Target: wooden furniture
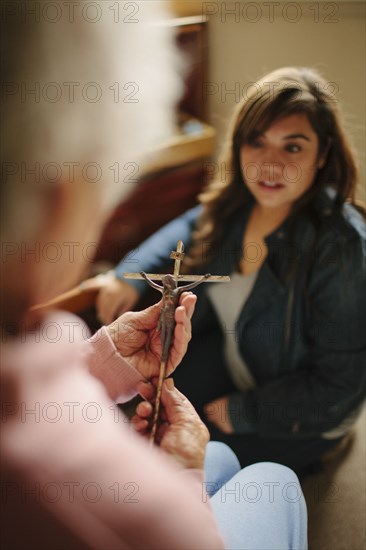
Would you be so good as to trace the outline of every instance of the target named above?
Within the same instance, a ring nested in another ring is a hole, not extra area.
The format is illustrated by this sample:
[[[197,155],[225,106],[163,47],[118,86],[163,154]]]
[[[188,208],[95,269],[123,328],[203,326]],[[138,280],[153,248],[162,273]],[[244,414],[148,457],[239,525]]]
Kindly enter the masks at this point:
[[[95,260],[109,262],[115,264],[132,249],[136,247],[157,229],[195,204],[197,195],[201,191],[206,179],[205,165],[213,153],[215,133],[214,129],[205,122],[206,114],[202,91],[207,68],[206,19],[203,15],[171,19],[166,23],[175,29],[178,46],[188,63],[188,69],[185,79],[184,94],[177,108],[178,132],[167,142],[160,145],[145,169],[144,174],[131,195],[116,208],[104,230]]]

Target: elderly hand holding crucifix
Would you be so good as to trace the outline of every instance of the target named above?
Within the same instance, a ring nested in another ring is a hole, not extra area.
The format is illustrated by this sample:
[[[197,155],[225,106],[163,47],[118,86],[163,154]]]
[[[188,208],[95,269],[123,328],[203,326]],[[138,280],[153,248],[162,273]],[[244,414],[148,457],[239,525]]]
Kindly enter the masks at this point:
[[[161,312],[163,300],[142,311],[125,313],[106,327],[118,351],[136,371],[138,371],[142,378],[149,381],[158,377],[161,363],[161,342],[160,333],[156,330]],[[191,293],[183,293],[180,297],[179,304],[175,311],[174,319],[175,323],[173,344],[170,350],[167,365],[167,374],[171,374],[181,361],[186,352],[191,335],[191,325],[190,320],[193,314],[196,300],[196,296]]]
[[[173,252],[170,257],[175,260],[174,273],[171,275],[147,274],[143,272],[139,274],[133,273],[125,273],[124,278],[144,278],[151,287],[162,293],[163,299],[163,304],[157,329],[160,331],[161,349],[161,363],[155,403],[154,415],[151,432],[151,441],[153,442],[155,438],[159,416],[160,401],[161,397],[163,382],[167,375],[167,363],[170,349],[172,344],[175,322],[174,318],[180,295],[184,292],[192,289],[204,282],[225,282],[230,281],[230,278],[225,276],[212,276],[208,274],[201,276],[190,275],[184,276],[179,275],[180,265],[184,257],[184,249],[182,241],[178,241],[177,250]],[[189,281],[191,283],[182,287],[178,287],[178,281]],[[162,285],[155,284],[153,279],[162,281]]]

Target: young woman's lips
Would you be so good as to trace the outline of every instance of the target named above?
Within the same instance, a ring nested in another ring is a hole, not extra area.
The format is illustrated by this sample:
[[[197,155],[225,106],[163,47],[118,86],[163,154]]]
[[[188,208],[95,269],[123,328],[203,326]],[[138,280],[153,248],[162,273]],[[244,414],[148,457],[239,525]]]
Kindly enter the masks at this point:
[[[263,180],[264,181],[259,181],[258,184],[259,185],[261,189],[265,189],[267,191],[273,192],[278,191],[284,188],[285,187],[282,183]]]

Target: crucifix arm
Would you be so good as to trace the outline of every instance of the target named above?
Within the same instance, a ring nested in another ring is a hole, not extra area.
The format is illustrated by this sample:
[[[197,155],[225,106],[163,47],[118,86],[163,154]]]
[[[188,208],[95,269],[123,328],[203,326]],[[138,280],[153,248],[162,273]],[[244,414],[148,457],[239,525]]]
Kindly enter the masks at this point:
[[[190,290],[194,288],[200,284],[209,277],[211,276],[209,273],[204,275],[197,280],[192,283],[179,288],[179,294],[183,293],[182,292]]]
[[[147,276],[145,272],[140,272],[140,274],[147,282],[151,287],[157,290],[161,293],[163,293],[164,287],[161,286],[155,283]]]

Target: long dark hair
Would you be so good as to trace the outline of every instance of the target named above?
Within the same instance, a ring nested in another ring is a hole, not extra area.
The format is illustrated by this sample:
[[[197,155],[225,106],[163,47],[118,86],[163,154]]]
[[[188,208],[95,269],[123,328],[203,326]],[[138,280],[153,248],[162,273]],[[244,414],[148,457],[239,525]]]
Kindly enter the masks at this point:
[[[342,125],[342,118],[337,99],[333,94],[334,87],[328,84],[319,73],[311,68],[280,68],[265,76],[252,87],[251,91],[239,105],[234,115],[229,133],[229,138],[220,165],[225,167],[225,178],[221,174],[206,187],[198,198],[203,208],[186,262],[188,268],[202,263],[202,242],[205,241],[205,259],[209,261],[221,240],[227,219],[253,198],[243,180],[240,162],[240,148],[268,129],[272,123],[284,117],[297,113],[305,114],[318,138],[318,158],[326,156],[325,164],[315,174],[313,185],[293,204],[292,215],[302,210],[310,209],[316,198],[326,187],[332,188],[335,194],[333,207],[338,208],[347,200],[355,205],[355,194],[358,176],[355,157]]]

